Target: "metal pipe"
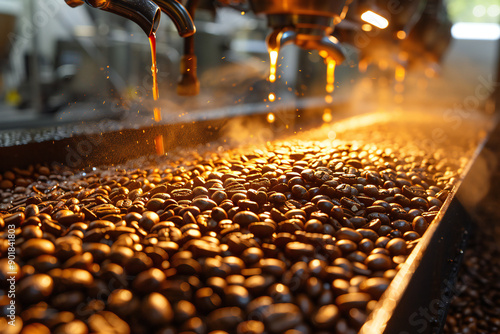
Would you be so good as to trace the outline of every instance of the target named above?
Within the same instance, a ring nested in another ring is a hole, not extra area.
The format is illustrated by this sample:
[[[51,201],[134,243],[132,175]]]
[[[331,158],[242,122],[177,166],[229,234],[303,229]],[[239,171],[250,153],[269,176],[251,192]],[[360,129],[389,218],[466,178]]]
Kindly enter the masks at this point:
[[[192,36],[196,31],[196,29],[190,14],[183,5],[179,2],[175,0],[154,0],[156,4],[160,7],[163,12],[168,15],[173,22],[176,27],[178,32],[181,37],[185,37]]]
[[[85,3],[90,6],[96,8],[116,14],[129,19],[139,25],[148,36],[156,32],[160,21],[161,11],[159,6],[152,1],[148,0],[71,0],[64,0],[70,7],[76,7]]]
[[[184,39],[184,53],[180,62],[180,76],[177,87],[177,94],[181,96],[191,96],[198,95],[200,90],[200,83],[197,74],[197,59],[194,48],[194,37],[192,34]],[[188,0],[186,4],[186,8],[191,18],[194,18],[196,9],[200,0]]]

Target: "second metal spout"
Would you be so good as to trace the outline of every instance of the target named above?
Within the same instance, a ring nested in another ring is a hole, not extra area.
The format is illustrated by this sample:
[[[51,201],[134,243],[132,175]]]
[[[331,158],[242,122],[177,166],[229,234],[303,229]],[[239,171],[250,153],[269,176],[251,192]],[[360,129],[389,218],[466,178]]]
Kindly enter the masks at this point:
[[[154,0],[164,13],[168,15],[175,25],[178,32],[181,37],[187,37],[193,35],[196,31],[195,26],[191,17],[191,16],[184,6],[179,2],[175,0]]]
[[[286,27],[276,29],[268,35],[266,42],[269,52],[274,50],[279,52],[280,48],[288,44],[294,43],[301,48],[307,50],[317,50],[321,53],[326,53],[325,59],[334,59],[338,65],[345,60],[345,54],[342,48],[336,39],[328,34],[324,31],[319,29],[300,29],[296,30],[292,28]]]

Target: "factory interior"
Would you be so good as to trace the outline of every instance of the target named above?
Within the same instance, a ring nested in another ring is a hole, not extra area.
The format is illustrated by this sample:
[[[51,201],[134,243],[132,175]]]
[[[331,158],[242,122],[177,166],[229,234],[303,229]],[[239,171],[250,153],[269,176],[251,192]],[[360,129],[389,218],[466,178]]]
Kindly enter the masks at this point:
[[[493,0],[0,0],[0,334],[327,334],[500,333],[500,2]]]

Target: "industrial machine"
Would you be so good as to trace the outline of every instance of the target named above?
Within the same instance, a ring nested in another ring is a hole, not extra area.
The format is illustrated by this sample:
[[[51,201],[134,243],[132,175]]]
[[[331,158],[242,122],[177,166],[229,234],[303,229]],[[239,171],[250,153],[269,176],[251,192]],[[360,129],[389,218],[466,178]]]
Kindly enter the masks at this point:
[[[483,197],[488,174],[476,171],[483,147],[497,123],[499,91],[491,74],[500,57],[485,55],[496,47],[495,42],[469,41],[453,45],[448,10],[443,0],[66,0],[49,11],[27,0],[32,26],[21,23],[10,53],[0,35],[0,59],[5,59],[6,82],[0,94],[9,107],[0,108],[0,320],[1,333],[75,332],[238,334],[245,333],[441,333],[471,224],[468,210]],[[481,59],[459,69],[464,50]]]

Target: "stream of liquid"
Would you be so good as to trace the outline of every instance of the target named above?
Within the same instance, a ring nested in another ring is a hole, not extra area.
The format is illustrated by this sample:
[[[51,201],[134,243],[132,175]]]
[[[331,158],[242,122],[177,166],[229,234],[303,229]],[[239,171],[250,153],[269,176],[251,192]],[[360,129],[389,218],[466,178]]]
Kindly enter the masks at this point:
[[[326,92],[325,98],[325,102],[329,104],[333,102],[333,98],[332,94],[334,90],[335,74],[336,61],[331,58],[327,57],[326,60],[327,69],[326,84],[325,88]]]
[[[156,37],[153,32],[149,37],[150,44],[151,48],[152,61],[152,65],[151,69],[153,78],[153,86],[152,88],[154,101],[157,101],[159,98],[159,94],[157,76],[158,68],[157,70],[156,49]],[[155,137],[155,145],[156,151],[158,155],[164,155],[163,135],[159,135]],[[157,123],[161,121],[161,112],[160,108],[156,107],[154,109],[154,119]]]
[[[270,59],[270,68],[269,81],[272,83],[276,81],[277,64],[278,56],[278,50],[271,50],[269,51]]]
[[[277,64],[278,54],[278,50],[271,50],[269,51],[270,61],[270,65],[269,82],[273,84],[276,80]],[[276,98],[275,92],[271,91],[268,96],[269,103],[270,102],[274,102]]]
[[[336,62],[336,61],[328,57],[327,62],[327,69],[326,88],[326,92],[329,93],[333,93],[334,89],[335,72]]]

